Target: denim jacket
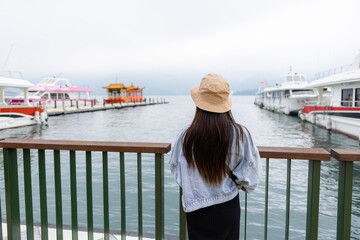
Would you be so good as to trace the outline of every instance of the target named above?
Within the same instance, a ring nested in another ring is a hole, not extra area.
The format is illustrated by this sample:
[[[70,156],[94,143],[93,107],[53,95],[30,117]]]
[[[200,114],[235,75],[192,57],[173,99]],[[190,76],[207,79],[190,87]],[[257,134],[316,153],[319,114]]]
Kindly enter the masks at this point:
[[[183,130],[176,141],[169,161],[171,171],[177,183],[183,190],[182,201],[184,212],[191,212],[199,209],[229,201],[238,195],[238,189],[244,190],[248,193],[252,192],[260,182],[262,168],[259,153],[257,148],[252,141],[249,132],[244,128],[243,142],[241,139],[240,144],[239,154],[236,154],[236,142],[234,141],[232,145],[231,151],[228,155],[227,164],[237,178],[236,183],[226,174],[220,184],[212,185],[206,182],[201,176],[195,165],[195,169],[189,167],[182,151],[182,145],[184,136],[186,129]]]

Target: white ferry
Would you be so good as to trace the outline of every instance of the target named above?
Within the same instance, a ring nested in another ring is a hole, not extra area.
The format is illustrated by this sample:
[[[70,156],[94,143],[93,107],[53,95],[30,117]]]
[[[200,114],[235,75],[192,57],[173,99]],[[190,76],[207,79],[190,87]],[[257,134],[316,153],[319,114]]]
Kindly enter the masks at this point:
[[[336,74],[334,73],[326,77],[315,80],[309,84],[309,86],[317,89],[319,93],[319,98],[317,103],[304,106],[303,110],[298,114],[302,119],[311,123],[339,132],[360,140],[360,53],[346,71]],[[330,98],[326,97],[330,92]]]
[[[272,87],[268,87],[260,90],[258,92],[254,103],[260,107],[269,110],[276,112],[288,114],[296,114],[302,109],[304,105],[312,103],[317,101],[318,95],[317,90],[307,87],[308,84],[303,75],[296,73],[294,73],[290,66],[290,71],[285,77],[285,81]]]

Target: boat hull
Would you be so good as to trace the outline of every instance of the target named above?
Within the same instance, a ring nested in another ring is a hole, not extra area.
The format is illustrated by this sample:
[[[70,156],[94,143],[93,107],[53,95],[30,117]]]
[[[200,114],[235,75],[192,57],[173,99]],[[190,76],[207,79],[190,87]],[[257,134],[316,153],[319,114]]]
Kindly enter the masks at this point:
[[[350,107],[340,107],[318,106],[305,106],[303,110],[299,114],[302,120],[303,120],[327,129],[330,131],[333,131],[341,133],[356,139],[360,139],[360,108]]]

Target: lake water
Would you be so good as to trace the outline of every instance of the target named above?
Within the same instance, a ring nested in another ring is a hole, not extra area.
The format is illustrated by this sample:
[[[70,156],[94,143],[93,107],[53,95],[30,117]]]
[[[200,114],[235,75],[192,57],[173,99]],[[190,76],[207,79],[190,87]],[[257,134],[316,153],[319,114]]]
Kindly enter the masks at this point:
[[[143,142],[164,142],[173,143],[180,131],[191,123],[196,108],[189,96],[170,96],[166,98],[168,104],[58,116],[49,118],[49,126],[35,126],[1,131],[0,136],[4,138],[13,137],[17,138],[108,141]],[[329,151],[332,148],[359,148],[359,141],[337,133],[329,133],[324,129],[306,123],[302,123],[299,118],[262,110],[253,104],[254,96],[232,96],[233,106],[232,111],[236,121],[249,129],[256,145],[261,146],[304,147],[320,147]],[[321,171],[319,229],[319,239],[336,239],[336,221],[338,174],[338,163],[333,158],[330,162],[322,162]],[[284,237],[285,214],[286,160],[270,160],[268,239],[279,239]],[[306,226],[307,178],[308,168],[307,161],[293,160],[292,165],[290,219],[290,239],[304,239]],[[172,177],[167,164],[170,153],[165,155],[165,234],[178,235],[179,189]],[[154,232],[154,155],[143,154],[143,190],[144,232]],[[136,154],[125,154],[126,178],[126,199],[127,231],[137,231]],[[248,195],[248,239],[263,239],[264,209],[264,175],[263,180],[254,193]],[[120,229],[120,197],[119,156],[115,153],[109,153],[110,229]],[[102,203],[102,170],[101,153],[93,153],[94,221],[95,227],[103,228]],[[79,225],[86,227],[85,153],[77,152],[77,174]],[[352,218],[352,238],[357,239],[360,235],[360,165],[355,162],[354,167]],[[68,151],[62,152],[62,181],[64,224],[70,224],[70,188]],[[55,223],[55,208],[53,162],[52,151],[47,151],[47,182],[49,223]],[[32,176],[33,192],[37,193],[39,183],[36,151],[32,151]],[[35,222],[40,219],[38,194],[33,195]],[[19,162],[20,188],[21,201],[23,200],[22,164]],[[0,187],[4,189],[2,154],[0,158]],[[2,190],[1,201],[2,217],[5,218],[5,196]],[[244,221],[244,194],[241,193],[242,216],[242,225]],[[24,203],[21,202],[21,215],[24,220]]]

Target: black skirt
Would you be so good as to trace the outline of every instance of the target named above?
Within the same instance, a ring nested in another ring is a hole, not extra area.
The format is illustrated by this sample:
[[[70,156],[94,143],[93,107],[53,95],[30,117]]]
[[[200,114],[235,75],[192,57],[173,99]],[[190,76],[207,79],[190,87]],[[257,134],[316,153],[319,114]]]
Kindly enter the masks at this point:
[[[227,202],[200,209],[186,214],[187,220],[187,227],[189,240],[239,240],[240,215],[240,211],[239,194],[235,198]]]

